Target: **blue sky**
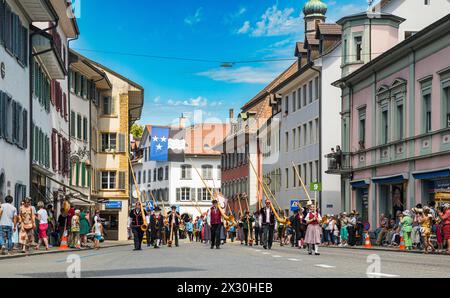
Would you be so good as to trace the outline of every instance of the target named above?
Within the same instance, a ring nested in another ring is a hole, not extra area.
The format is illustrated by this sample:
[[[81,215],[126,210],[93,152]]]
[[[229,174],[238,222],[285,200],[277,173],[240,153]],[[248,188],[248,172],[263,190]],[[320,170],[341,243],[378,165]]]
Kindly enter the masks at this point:
[[[167,1],[155,0],[111,1],[93,0],[76,0],[80,5],[80,15],[78,21],[81,34],[80,39],[73,43],[72,47],[81,53],[107,66],[137,82],[145,88],[145,103],[140,124],[169,124],[183,113],[187,113],[198,121],[223,121],[228,115],[228,110],[233,107],[236,111],[289,65],[292,61],[235,64],[232,68],[221,68],[219,61],[235,61],[278,58],[293,58],[295,42],[303,40],[303,18],[301,10],[306,0],[173,0]],[[328,4],[327,22],[335,21],[342,16],[362,11],[367,7],[366,0],[322,0]],[[185,61],[116,54],[125,53],[210,60],[214,62]],[[194,112],[201,110],[202,114]]]

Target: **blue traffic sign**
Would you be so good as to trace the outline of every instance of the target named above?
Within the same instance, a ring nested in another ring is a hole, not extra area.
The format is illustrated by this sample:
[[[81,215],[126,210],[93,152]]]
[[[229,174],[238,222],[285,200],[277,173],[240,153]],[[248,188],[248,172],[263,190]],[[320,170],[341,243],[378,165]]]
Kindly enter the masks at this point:
[[[290,207],[291,212],[299,211],[300,209],[300,200],[291,200]]]
[[[149,201],[145,203],[145,207],[147,212],[150,211],[154,211],[154,203],[153,201]]]

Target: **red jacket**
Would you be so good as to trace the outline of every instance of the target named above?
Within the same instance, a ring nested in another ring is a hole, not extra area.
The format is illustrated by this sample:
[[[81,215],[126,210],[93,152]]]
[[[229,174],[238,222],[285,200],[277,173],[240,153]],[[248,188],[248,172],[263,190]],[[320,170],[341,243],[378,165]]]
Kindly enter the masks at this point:
[[[217,224],[221,224],[221,214],[219,209],[214,207],[213,206],[210,210],[210,224],[212,225]]]

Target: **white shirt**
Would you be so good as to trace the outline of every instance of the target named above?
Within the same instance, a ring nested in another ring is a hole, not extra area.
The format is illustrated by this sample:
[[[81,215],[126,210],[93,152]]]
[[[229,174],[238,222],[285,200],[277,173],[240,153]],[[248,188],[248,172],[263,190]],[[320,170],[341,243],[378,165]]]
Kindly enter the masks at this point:
[[[265,223],[270,223],[270,207],[266,207],[265,215],[266,215],[264,222]]]
[[[44,209],[40,209],[37,213],[39,216],[40,214],[40,224],[48,224],[48,214],[46,210]]]
[[[97,222],[94,225],[94,231],[95,235],[99,235],[103,234],[101,232],[101,227],[100,229],[101,223]]]
[[[0,219],[0,226],[8,226],[12,227],[15,225],[14,224],[13,220],[16,215],[17,217],[17,210],[13,205],[8,203],[1,204],[2,212],[3,210],[2,215]]]

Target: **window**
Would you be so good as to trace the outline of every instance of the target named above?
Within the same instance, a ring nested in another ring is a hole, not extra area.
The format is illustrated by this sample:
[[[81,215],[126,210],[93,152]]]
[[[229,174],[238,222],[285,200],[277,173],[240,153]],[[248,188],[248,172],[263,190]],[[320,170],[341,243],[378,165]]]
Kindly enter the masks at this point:
[[[307,86],[306,83],[303,87],[303,96],[302,103],[303,101],[302,105],[304,108],[307,104]]]
[[[166,166],[165,169],[165,180],[169,180],[169,166]]]
[[[404,108],[403,104],[399,104],[401,105],[397,105],[397,132],[396,134],[398,139],[400,140],[404,138]]]
[[[431,115],[432,117],[431,106],[431,93],[428,93],[423,95],[424,115],[424,120],[423,118],[424,123],[425,133],[431,132],[432,128],[432,120]]]
[[[292,147],[295,151],[296,147],[296,129],[293,129],[292,132],[292,141],[293,139],[292,143]]]
[[[319,119],[317,119],[319,118],[315,119],[315,142],[318,143],[319,143],[320,139],[320,128]]]
[[[6,49],[10,54],[16,58],[18,63],[24,67],[28,65],[28,40],[28,29],[23,25],[19,16],[13,12],[9,4],[4,1],[0,1],[0,44],[3,44]]]
[[[142,174],[143,176],[142,177],[143,181],[142,181],[144,185],[146,182],[146,171],[143,171]]]
[[[202,188],[198,189],[198,198],[202,201],[211,201],[211,195],[209,191],[205,188]],[[237,189],[237,184],[236,187]],[[238,192],[240,191],[235,191]]]
[[[289,132],[285,132],[285,151],[288,152],[289,150]]]
[[[192,170],[192,166],[190,165],[182,165],[181,168],[181,179],[184,180],[191,180],[192,178],[191,172]]]
[[[115,133],[102,133],[102,152],[107,152],[112,151],[117,149],[117,134]]]
[[[157,180],[157,169],[154,169],[153,172],[153,181],[156,182]]]
[[[289,187],[289,168],[286,168],[285,171],[285,184],[286,182],[285,186],[287,190]]]
[[[76,137],[76,115],[74,111],[71,111],[70,126],[70,136],[74,138]]]
[[[355,55],[356,61],[362,61],[362,38],[361,36],[357,36],[354,38],[355,48]]]
[[[366,125],[366,109],[364,108],[359,111],[359,139],[360,145],[365,145],[365,141]]]
[[[203,166],[202,167],[202,173],[203,179],[210,180],[214,179],[213,178],[212,172],[213,168],[213,166],[209,165],[205,165]]]
[[[176,191],[177,201],[191,201],[191,189],[189,188],[177,188]]]
[[[294,166],[292,169],[293,173],[292,171],[293,175],[292,174],[293,181],[293,187],[296,188],[297,186],[297,182],[296,169]]]
[[[101,185],[103,190],[111,189],[115,189],[116,187],[116,172],[112,171],[107,171],[105,172],[101,172],[101,179],[102,184]]]
[[[382,131],[382,144],[387,144],[389,139],[389,125],[388,114],[388,110],[386,109],[382,111],[381,127]]]
[[[308,145],[307,140],[307,124],[304,124],[303,127],[303,144],[304,146]]]
[[[444,96],[447,107],[446,112],[446,127],[450,127],[450,87],[448,87],[444,89]]]
[[[299,88],[297,94],[297,108],[300,109],[302,108],[301,96],[301,92],[302,90],[303,89]]]
[[[309,95],[308,93],[309,103],[312,103],[313,99],[313,83],[311,80],[308,85],[308,89]]]
[[[317,182],[319,181],[319,174],[320,170],[319,165],[319,161],[315,161],[315,168],[316,174],[315,179],[316,177],[315,182]]]
[[[344,39],[342,51],[343,53],[342,57],[343,55],[343,62],[344,64],[347,63],[348,59],[347,50],[347,41],[348,40]]]
[[[77,116],[77,138],[81,140],[82,138],[82,117],[79,113]]]
[[[83,141],[87,142],[88,140],[88,119],[85,117],[83,117]]]
[[[292,109],[294,113],[296,110],[296,99],[297,95],[296,91],[293,92],[292,103]]]
[[[298,143],[298,147],[302,147],[302,141],[301,130],[301,126],[297,127]]]
[[[319,83],[319,77],[316,77],[314,81],[315,93],[315,98],[316,100],[319,99],[319,86],[320,88]]]
[[[313,172],[314,174],[313,168],[313,164],[311,161],[309,164],[309,183],[316,182],[312,180],[314,180],[314,177]]]
[[[285,114],[287,115],[289,112],[289,96],[286,96],[285,99]]]
[[[114,100],[109,96],[105,96],[103,99],[103,115],[112,115],[115,113],[114,104]]]
[[[309,130],[308,135],[309,141],[308,139],[308,144],[313,144],[314,140],[313,141],[314,136],[313,131],[313,123],[311,120],[308,124]]]
[[[137,172],[137,184],[140,185],[141,183],[141,172],[139,172],[141,171]]]

